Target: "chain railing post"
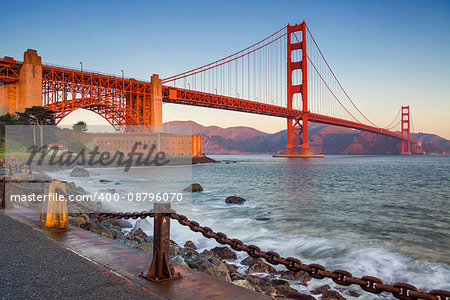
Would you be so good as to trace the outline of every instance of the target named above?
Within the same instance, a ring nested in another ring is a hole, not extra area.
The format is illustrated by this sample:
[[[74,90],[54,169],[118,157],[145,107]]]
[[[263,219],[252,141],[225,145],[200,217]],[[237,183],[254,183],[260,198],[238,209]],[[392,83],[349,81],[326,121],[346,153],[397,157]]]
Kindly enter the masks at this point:
[[[7,202],[6,195],[6,185],[7,179],[6,181],[6,176],[3,176],[1,180],[1,196],[0,209],[5,209],[6,207],[6,200]]]
[[[63,194],[57,193],[56,189],[57,190],[61,190],[64,194],[66,191],[66,183],[59,181],[52,181],[48,187],[48,192],[44,191],[48,196],[43,203],[42,207],[42,211],[40,221],[44,229],[64,230],[68,228],[68,218],[67,199]]]
[[[170,238],[170,219],[169,214],[172,212],[170,203],[154,203],[154,224],[153,247],[153,257],[151,265],[147,274],[140,274],[147,279],[154,282],[163,282],[177,279],[182,277],[180,273],[176,273],[169,256]]]

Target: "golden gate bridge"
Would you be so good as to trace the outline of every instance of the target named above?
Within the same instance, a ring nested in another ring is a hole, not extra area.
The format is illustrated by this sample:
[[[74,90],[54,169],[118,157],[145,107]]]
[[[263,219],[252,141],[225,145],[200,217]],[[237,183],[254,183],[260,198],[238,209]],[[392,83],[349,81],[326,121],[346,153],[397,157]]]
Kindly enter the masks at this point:
[[[401,141],[401,154],[411,154],[410,119],[409,106],[402,106],[391,123],[383,127],[374,123],[360,110],[339,81],[330,66],[304,20],[301,24],[287,25],[264,39],[240,51],[205,65],[161,80],[158,75],[153,75],[150,81],[146,81],[71,68],[40,63],[40,58],[34,50],[26,51],[23,63],[10,57],[0,58],[0,98],[4,94],[6,111],[12,112],[31,104],[44,106],[54,111],[57,123],[73,111],[82,108],[95,112],[103,117],[116,128],[126,130],[128,125],[162,125],[162,102],[205,107],[278,117],[287,119],[287,135],[286,156],[311,157],[308,140],[308,123],[313,122],[351,128],[393,137]],[[31,76],[38,87],[33,89],[33,80],[26,80]],[[29,96],[25,99],[19,98],[24,94]],[[398,127],[400,133],[392,131]]]

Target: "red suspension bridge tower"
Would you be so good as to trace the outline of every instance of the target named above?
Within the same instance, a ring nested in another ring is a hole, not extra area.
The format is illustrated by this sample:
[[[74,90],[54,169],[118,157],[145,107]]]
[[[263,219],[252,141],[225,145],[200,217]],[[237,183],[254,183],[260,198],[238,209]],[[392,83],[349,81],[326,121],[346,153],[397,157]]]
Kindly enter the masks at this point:
[[[303,116],[300,118],[287,118],[287,144],[285,154],[295,156],[299,155],[310,156],[310,152],[308,140],[308,101],[307,92],[308,88],[307,69],[306,30],[306,24],[304,21],[300,24],[290,25],[287,26],[287,105],[288,109],[292,109],[293,99],[295,93],[300,93],[302,98],[302,106]],[[293,74],[294,70],[301,70],[302,76],[302,83],[293,82]],[[301,31],[302,40],[292,43],[292,33]],[[292,61],[292,53],[295,51],[301,51],[301,61]]]
[[[407,140],[402,140],[402,145],[401,154],[404,155],[411,155],[411,149],[410,128],[410,111],[409,106],[402,106],[401,113],[401,134],[402,136],[407,138]]]

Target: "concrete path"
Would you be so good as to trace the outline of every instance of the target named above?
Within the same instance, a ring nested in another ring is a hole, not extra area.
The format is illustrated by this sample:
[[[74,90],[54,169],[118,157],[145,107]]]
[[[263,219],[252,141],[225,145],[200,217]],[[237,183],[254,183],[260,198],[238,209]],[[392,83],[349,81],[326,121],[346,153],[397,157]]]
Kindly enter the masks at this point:
[[[0,299],[39,298],[63,298],[86,299],[92,298],[109,299],[167,299],[145,287],[117,274],[74,253],[35,229],[7,216],[4,212],[0,210]]]

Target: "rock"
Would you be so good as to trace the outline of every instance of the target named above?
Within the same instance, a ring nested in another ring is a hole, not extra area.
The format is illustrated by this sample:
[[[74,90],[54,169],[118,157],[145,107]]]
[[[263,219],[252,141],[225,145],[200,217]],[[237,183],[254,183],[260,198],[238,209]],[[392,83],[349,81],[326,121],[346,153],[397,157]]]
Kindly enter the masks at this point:
[[[362,295],[356,291],[352,290],[350,290],[347,292],[351,295],[350,296],[354,297],[358,297]]]
[[[133,226],[128,220],[122,219],[118,219],[112,218],[114,219],[110,219],[109,221],[112,225],[117,226],[123,228],[133,228]]]
[[[139,245],[137,241],[131,240],[130,240],[127,239],[123,242],[127,245],[131,247],[137,248],[138,244]]]
[[[237,265],[229,264],[226,263],[226,265],[230,273],[236,273],[238,272],[238,268],[239,268]]]
[[[143,230],[139,228],[135,230],[131,230],[126,236],[127,239],[134,240],[138,242],[139,244],[142,243],[146,243],[145,238],[147,238],[147,235],[142,231]]]
[[[254,287],[255,291],[263,293],[267,295],[271,295],[275,293],[276,293],[276,291],[271,285],[270,280],[264,277],[261,277],[250,275],[246,277],[246,280]]]
[[[172,263],[177,264],[188,266],[186,262],[182,256],[178,255],[171,258]]]
[[[89,176],[89,172],[85,169],[80,167],[76,167],[71,171],[70,176],[71,177],[87,177]]]
[[[91,223],[82,223],[84,224],[80,224],[79,227],[86,230],[90,231],[91,227]]]
[[[330,289],[330,286],[328,285],[323,285],[309,292],[312,294],[322,294],[326,291]]]
[[[116,185],[122,185],[120,184],[122,183],[118,182],[113,183]]]
[[[188,240],[190,241],[186,241],[186,243],[184,245],[185,248],[188,248],[193,250],[197,250],[197,248],[195,244],[192,241]]]
[[[215,257],[215,255],[210,251],[206,249],[200,254],[200,255],[204,257]]]
[[[245,277],[238,272],[238,266],[233,264],[229,264],[225,263],[227,267],[229,272],[230,272],[230,276],[232,281],[245,279]]]
[[[80,225],[86,223],[86,219],[85,218],[81,216],[76,216],[78,217],[69,217],[69,223],[77,227],[80,227]]]
[[[257,261],[249,267],[246,271],[246,273],[250,274],[251,273],[265,273],[270,274],[272,275],[276,273],[276,272],[275,268],[262,261]]]
[[[279,286],[277,289],[277,295],[283,297],[290,299],[309,300],[315,300],[315,298],[313,296],[305,294],[303,294],[292,288],[287,286]]]
[[[248,257],[241,261],[240,263],[244,265],[249,266],[253,265],[254,263],[258,261],[263,261],[259,258],[256,258],[249,256]]]
[[[201,185],[197,183],[194,183],[190,185],[184,189],[182,190],[184,191],[195,192],[199,192],[203,191],[203,189]]]
[[[236,280],[232,281],[232,283],[238,286],[240,286],[246,288],[250,290],[255,291],[255,289],[248,281],[243,279],[238,279],[240,280]]]
[[[345,298],[339,293],[337,291],[325,290],[322,295],[322,300],[346,300],[346,298]]]
[[[199,253],[196,251],[190,248],[186,248],[179,247],[178,250],[178,255],[179,255],[185,258],[191,258],[195,256],[199,256]]]
[[[152,225],[148,220],[144,219],[138,219],[133,228],[133,230],[141,229],[143,231],[151,231],[153,230],[153,226]]]
[[[226,198],[225,203],[234,204],[243,204],[246,200],[240,197],[236,196],[230,196]]]
[[[230,275],[227,266],[223,262],[218,259],[214,257],[205,258],[200,256],[195,258],[187,259],[186,261],[189,267],[193,268],[211,275],[216,278],[222,279],[231,282]]]
[[[140,250],[144,251],[148,253],[153,253],[153,242],[147,242],[139,243],[135,240],[131,240],[137,243],[134,247],[135,247]]]
[[[281,286],[290,287],[290,285],[288,281],[281,279],[272,279],[270,282],[272,286],[276,288]]]
[[[306,272],[300,271],[296,272],[288,270],[286,271],[282,271],[277,272],[280,276],[281,274],[281,278],[288,280],[298,280],[300,284],[304,285],[306,285],[302,283],[305,283],[311,280],[311,278]]]
[[[111,181],[104,179],[99,180],[100,183],[104,183],[111,182]]]
[[[218,257],[222,259],[237,259],[237,257],[236,253],[235,253],[227,247],[216,247],[210,250],[210,251]]]

